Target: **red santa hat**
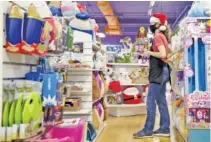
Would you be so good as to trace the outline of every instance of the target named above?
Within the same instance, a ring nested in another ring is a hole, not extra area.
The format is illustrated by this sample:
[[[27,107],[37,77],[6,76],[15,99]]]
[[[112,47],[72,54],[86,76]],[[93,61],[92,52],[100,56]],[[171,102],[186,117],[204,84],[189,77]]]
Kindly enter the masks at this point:
[[[162,31],[165,31],[166,30],[167,22],[167,16],[165,14],[159,13],[154,13],[150,19],[150,25],[154,25],[156,23],[160,23],[160,25],[161,25],[159,29]]]

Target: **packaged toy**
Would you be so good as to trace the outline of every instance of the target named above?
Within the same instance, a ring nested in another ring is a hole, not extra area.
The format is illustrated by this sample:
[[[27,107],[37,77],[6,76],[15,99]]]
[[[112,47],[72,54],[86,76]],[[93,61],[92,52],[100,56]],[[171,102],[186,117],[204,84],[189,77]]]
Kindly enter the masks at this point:
[[[23,18],[23,14],[20,9],[17,5],[13,5],[10,7],[10,11],[6,15],[6,49],[8,52],[19,53],[20,51],[21,44],[22,38],[22,28]]]
[[[40,41],[42,30],[44,23],[42,19],[38,13],[35,6],[32,3],[28,9],[28,13],[26,15],[25,13],[23,28],[23,39],[21,47],[21,53],[32,54],[36,51],[35,50],[40,42]]]

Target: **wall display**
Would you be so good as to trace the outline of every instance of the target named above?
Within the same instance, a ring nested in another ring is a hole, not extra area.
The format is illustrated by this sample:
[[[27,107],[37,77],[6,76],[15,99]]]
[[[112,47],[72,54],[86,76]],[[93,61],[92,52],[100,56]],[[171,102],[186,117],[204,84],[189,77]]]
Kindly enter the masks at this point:
[[[185,107],[186,111],[187,114],[186,119],[187,127],[190,129],[209,129],[210,125],[210,93],[206,92],[202,92],[196,91],[191,94],[185,96],[185,100],[186,104],[185,103],[186,109]]]

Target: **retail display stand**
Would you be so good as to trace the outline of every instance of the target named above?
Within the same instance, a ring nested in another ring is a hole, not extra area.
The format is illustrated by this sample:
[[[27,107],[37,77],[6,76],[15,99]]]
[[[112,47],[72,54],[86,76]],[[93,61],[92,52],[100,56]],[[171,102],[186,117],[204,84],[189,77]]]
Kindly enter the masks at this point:
[[[138,76],[140,76],[139,75],[135,73],[134,74],[132,73],[136,69],[138,70],[144,67],[145,68],[149,67],[148,62],[144,63],[144,64],[140,62],[133,62],[133,58],[131,62],[118,62],[114,61],[117,55],[118,54],[122,54],[129,53],[130,55],[130,50],[125,49],[124,50],[125,46],[123,43],[124,46],[120,45],[105,45],[105,50],[107,50],[107,66],[111,68],[120,84],[123,90],[129,87],[134,87],[138,89],[142,99],[141,103],[137,104],[123,104],[125,103],[119,104],[109,104],[107,99],[104,100],[108,108],[109,114],[110,115],[118,117],[125,116],[130,116],[135,115],[146,114],[146,105],[145,100],[144,102],[146,96],[142,95],[146,92],[143,91],[143,86],[145,86],[148,84],[148,80],[144,78],[145,79],[141,79],[140,78],[141,82],[131,82],[133,81],[126,82],[128,81],[125,82],[121,80],[120,79],[121,74],[127,78],[131,75]],[[134,52],[132,56],[136,54],[137,55],[139,55],[141,53],[137,54],[138,53]],[[130,72],[131,72],[131,74],[129,74]]]
[[[188,141],[192,142],[203,141],[209,141],[210,129],[210,92],[210,65],[209,61],[210,55],[210,33],[206,33],[206,28],[203,28],[203,23],[207,24],[205,23],[211,18],[196,18],[186,17],[183,21],[181,25],[183,27],[181,32],[185,35],[177,37],[183,42],[176,44],[178,48],[179,47],[184,48],[184,52],[174,58],[176,62],[179,60],[178,65],[173,71],[173,82],[174,98],[175,100],[173,109],[176,109],[174,115],[175,126],[187,142]],[[184,63],[182,68],[181,63]]]

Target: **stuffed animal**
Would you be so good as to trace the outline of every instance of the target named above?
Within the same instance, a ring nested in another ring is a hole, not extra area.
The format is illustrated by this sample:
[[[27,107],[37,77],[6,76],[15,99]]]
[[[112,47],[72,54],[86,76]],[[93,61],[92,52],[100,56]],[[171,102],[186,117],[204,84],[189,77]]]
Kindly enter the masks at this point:
[[[84,13],[80,13],[76,14],[76,17],[72,20],[71,20],[69,24],[73,31],[74,30],[84,32],[88,34],[93,35],[94,31],[93,30],[93,23],[90,21],[89,16],[88,14],[83,12]]]
[[[136,37],[136,44],[146,44],[147,43],[146,36],[145,28],[144,27],[140,27],[138,34]]]
[[[118,78],[118,80],[119,80],[121,84],[131,84],[132,82],[132,81],[129,76],[128,72],[123,72],[122,74],[121,72]]]
[[[132,82],[132,83],[137,84],[141,83],[140,76],[139,72],[137,70],[133,70],[129,76],[131,78]]]
[[[118,76],[116,74],[113,70],[113,68],[109,67],[108,68],[107,66],[105,75],[106,81],[108,84],[112,81],[114,81],[118,80]]]
[[[130,37],[126,36],[126,37],[120,40],[120,41],[123,45],[124,49],[123,47],[123,52],[130,52],[132,48],[133,44],[132,46],[132,41]]]
[[[102,69],[103,67],[103,62],[104,58],[103,54],[99,51],[95,52],[93,59],[94,64],[94,68],[97,69]]]
[[[124,54],[120,53],[118,53],[115,57],[115,62],[118,63],[125,63],[125,59]]]
[[[191,8],[188,13],[188,17],[204,17],[209,16],[205,13],[205,9],[200,5],[200,2],[193,2],[193,4]]]

